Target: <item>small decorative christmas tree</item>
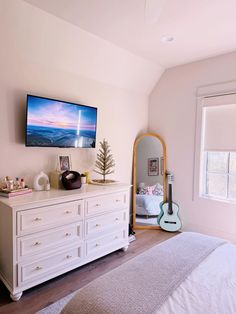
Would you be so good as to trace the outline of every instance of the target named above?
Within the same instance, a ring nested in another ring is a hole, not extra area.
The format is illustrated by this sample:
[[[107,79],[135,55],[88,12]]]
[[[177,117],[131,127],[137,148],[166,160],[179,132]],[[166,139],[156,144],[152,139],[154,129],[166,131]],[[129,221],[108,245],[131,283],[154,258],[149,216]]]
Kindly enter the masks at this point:
[[[97,173],[102,175],[103,176],[103,180],[93,180],[93,181],[101,183],[111,183],[115,181],[113,180],[106,180],[106,176],[112,173],[114,173],[114,170],[113,169],[115,165],[115,162],[111,153],[110,146],[106,140],[104,138],[102,142],[100,142],[101,149],[100,147],[99,152],[97,155],[97,159],[95,163],[95,167],[99,170],[93,170]]]

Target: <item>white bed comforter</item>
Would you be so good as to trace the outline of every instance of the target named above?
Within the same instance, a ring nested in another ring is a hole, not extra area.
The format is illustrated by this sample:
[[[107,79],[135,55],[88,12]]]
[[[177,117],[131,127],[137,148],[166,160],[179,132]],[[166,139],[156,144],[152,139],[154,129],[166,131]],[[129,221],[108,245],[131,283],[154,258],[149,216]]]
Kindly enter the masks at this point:
[[[204,260],[188,277],[174,292],[155,314],[236,314],[236,246],[228,243],[219,247]]]
[[[163,196],[151,195],[146,195],[136,194],[136,214],[141,215],[159,215],[160,213],[160,204],[163,200]]]

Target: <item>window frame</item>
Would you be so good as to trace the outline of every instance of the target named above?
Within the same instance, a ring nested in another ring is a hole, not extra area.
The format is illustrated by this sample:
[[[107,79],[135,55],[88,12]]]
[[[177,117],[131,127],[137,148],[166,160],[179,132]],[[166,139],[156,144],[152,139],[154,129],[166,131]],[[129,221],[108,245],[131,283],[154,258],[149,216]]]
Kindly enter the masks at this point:
[[[193,189],[192,200],[195,201],[202,199],[211,201],[216,201],[215,203],[216,207],[219,201],[227,203],[236,203],[236,200],[233,201],[228,199],[212,197],[208,195],[207,196],[202,192],[205,187],[203,184],[203,179],[204,171],[202,171],[206,166],[203,147],[204,147],[204,137],[205,129],[204,131],[205,121],[205,112],[204,108],[211,106],[222,105],[228,105],[227,100],[226,102],[222,101],[225,97],[236,99],[236,81],[231,81],[233,82],[222,83],[214,85],[204,86],[198,87],[196,91],[196,113],[195,128],[194,159],[193,182]]]

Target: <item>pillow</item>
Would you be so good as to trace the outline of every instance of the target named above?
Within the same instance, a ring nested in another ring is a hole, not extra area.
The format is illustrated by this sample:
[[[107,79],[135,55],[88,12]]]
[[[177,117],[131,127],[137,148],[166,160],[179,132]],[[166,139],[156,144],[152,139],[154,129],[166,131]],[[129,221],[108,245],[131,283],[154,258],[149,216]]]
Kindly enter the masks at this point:
[[[161,184],[158,183],[152,186],[139,187],[137,190],[137,194],[146,195],[153,195],[162,196],[163,194],[163,188]]]
[[[144,195],[145,195],[147,191],[146,187],[139,187],[137,190],[137,194]]]
[[[161,184],[157,183],[154,190],[153,189],[153,193],[154,195],[163,196],[163,186]]]
[[[155,186],[147,186],[146,189],[146,195],[153,195],[153,192],[155,188]]]

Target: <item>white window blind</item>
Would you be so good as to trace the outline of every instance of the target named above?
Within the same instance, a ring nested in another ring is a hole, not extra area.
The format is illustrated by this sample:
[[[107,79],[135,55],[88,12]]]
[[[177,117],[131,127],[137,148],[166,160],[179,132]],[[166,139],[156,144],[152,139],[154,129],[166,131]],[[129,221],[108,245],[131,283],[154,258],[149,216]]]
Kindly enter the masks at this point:
[[[232,94],[230,95],[208,97],[204,99],[203,112],[203,116],[202,141],[202,146],[203,150],[208,151],[236,151],[236,94]]]
[[[203,97],[201,105],[202,111],[201,147],[201,164],[200,195],[216,200],[225,200],[235,202],[236,198],[236,94],[228,94],[229,95]]]

